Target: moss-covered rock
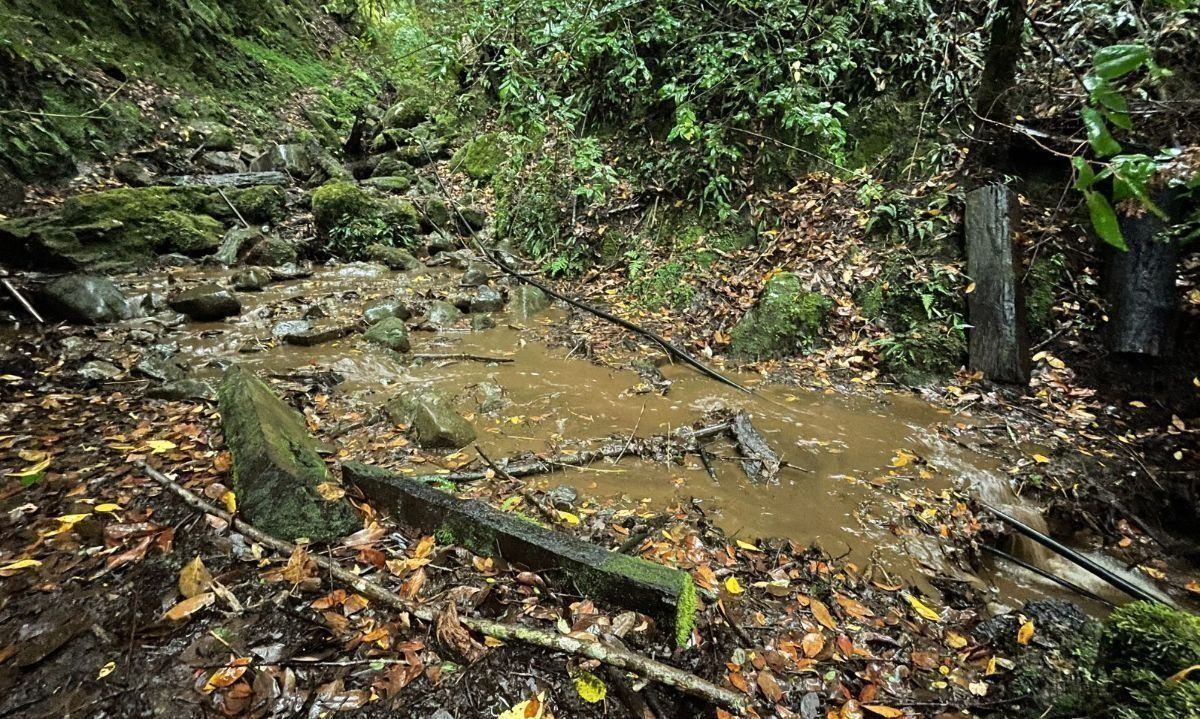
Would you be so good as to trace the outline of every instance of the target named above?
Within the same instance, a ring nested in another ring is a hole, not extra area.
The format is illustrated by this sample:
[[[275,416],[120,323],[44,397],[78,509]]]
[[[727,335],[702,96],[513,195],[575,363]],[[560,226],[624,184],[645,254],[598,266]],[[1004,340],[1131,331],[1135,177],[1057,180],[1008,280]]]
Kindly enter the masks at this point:
[[[399,159],[393,155],[386,155],[381,157],[372,172],[372,177],[402,177],[410,179],[415,178],[415,171],[412,165],[405,161]]]
[[[1058,297],[1058,286],[1064,276],[1064,259],[1062,255],[1055,254],[1048,256],[1035,258],[1026,275],[1026,305],[1030,336],[1035,337],[1043,336],[1051,330],[1053,325],[1053,317],[1052,312]]]
[[[316,443],[306,431],[303,418],[274,394],[264,383],[243,367],[234,364],[225,374],[218,392],[223,433],[233,459],[233,480],[240,514],[256,527],[272,535],[289,541],[301,537],[316,541],[331,541],[354,530],[359,524],[356,514],[344,499],[327,502],[317,491],[318,485],[334,481],[316,449]]]
[[[810,348],[823,327],[833,302],[821,294],[803,290],[797,277],[793,273],[781,272],[772,277],[767,283],[756,305],[744,315],[732,331],[730,349],[736,356],[751,358],[780,357]]]
[[[408,271],[417,269],[421,267],[420,261],[409,252],[403,249],[378,243],[374,243],[367,247],[364,254],[366,259],[382,264],[395,271]]]
[[[384,318],[372,325],[363,335],[364,341],[377,345],[396,352],[408,352],[411,347],[407,328],[403,320],[394,316]]]
[[[373,176],[363,181],[363,185],[377,189],[385,192],[396,193],[403,193],[412,187],[412,181],[409,177],[399,176]]]
[[[472,179],[481,182],[488,181],[496,174],[507,159],[508,143],[504,135],[495,131],[477,136],[462,147],[455,153],[451,161],[452,168],[462,172]]]
[[[71,197],[56,210],[42,215],[0,222],[0,240],[5,240],[6,257],[19,264],[94,270],[130,269],[149,265],[158,255],[173,253],[200,256],[216,252],[221,246],[226,223],[237,219],[216,188],[199,186],[192,187],[154,186],[139,188],[122,188]],[[224,190],[230,201],[250,222],[270,221],[282,215],[284,193],[278,186]]]
[[[459,449],[473,442],[477,436],[473,426],[453,409],[448,400],[434,392],[428,392],[418,398],[412,417],[412,426],[416,441],[422,448],[436,448]]]
[[[1108,671],[1126,668],[1146,669],[1158,673],[1164,678],[1193,665],[1200,665],[1200,617],[1173,609],[1161,604],[1146,602],[1136,602],[1124,606],[1114,612],[1105,623],[1100,640],[1098,667]]]
[[[315,228],[320,236],[327,237],[331,231],[354,220],[377,214],[378,202],[371,194],[353,182],[330,182],[314,190],[311,197],[311,203]]]

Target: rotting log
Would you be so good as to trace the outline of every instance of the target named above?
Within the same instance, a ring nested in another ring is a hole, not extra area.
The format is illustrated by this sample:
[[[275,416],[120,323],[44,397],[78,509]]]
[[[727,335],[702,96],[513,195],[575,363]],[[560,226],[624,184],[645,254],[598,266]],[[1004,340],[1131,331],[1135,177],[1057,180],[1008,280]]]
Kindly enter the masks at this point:
[[[1164,237],[1165,222],[1154,213],[1146,211],[1136,216],[1122,215],[1120,219],[1121,230],[1128,246],[1128,251],[1110,251],[1106,277],[1109,318],[1107,333],[1107,348],[1114,353],[1168,358],[1173,352],[1178,298],[1176,282],[1179,243]],[[1173,198],[1166,192],[1153,199],[1168,212],[1172,211]]]
[[[292,539],[304,537],[314,541],[330,541],[354,531],[359,525],[358,517],[345,499],[326,501],[317,490],[319,485],[334,480],[317,452],[315,440],[308,434],[302,417],[249,370],[235,363],[227,370],[218,391],[222,429],[233,460],[233,483],[240,511],[247,519],[272,535]]]
[[[982,371],[989,380],[1027,385],[1030,374],[1029,348],[1023,290],[1018,274],[1021,264],[1018,248],[1014,240],[1018,219],[1017,197],[1007,186],[997,184],[978,189],[968,194],[966,200],[965,230],[969,277],[975,284],[975,290],[968,294],[969,344],[969,363],[971,368]]]
[[[274,171],[263,172],[248,172],[206,175],[182,175],[163,178],[163,184],[177,186],[208,186],[241,188],[268,185],[286,185],[289,181],[288,175]]]
[[[362,464],[350,463],[343,465],[344,478],[358,486],[380,510],[390,512],[396,521],[418,532],[434,534],[440,542],[463,546],[482,556],[497,556],[547,574],[547,579],[561,587],[570,586],[583,595],[646,613],[674,634],[677,644],[685,644],[690,637],[696,609],[696,591],[689,574],[636,557],[615,553],[511,514],[503,513],[478,500],[461,500],[417,481]]]

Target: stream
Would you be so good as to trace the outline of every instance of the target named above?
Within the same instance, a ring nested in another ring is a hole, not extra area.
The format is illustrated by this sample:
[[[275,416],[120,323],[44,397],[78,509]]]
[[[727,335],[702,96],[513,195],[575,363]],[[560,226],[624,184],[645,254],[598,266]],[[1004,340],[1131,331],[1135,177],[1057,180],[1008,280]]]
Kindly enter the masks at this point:
[[[342,378],[329,394],[368,417],[402,388],[428,384],[449,395],[478,430],[477,444],[494,459],[556,449],[563,441],[661,435],[698,423],[710,412],[744,410],[777,453],[792,466],[781,469],[778,485],[754,484],[735,461],[736,445],[722,439],[711,444],[716,482],[693,454],[684,466],[627,458],[530,478],[535,487],[572,486],[582,501],[619,502],[648,512],[696,500],[712,520],[735,538],[787,537],[866,567],[871,562],[937,596],[926,575],[950,575],[992,594],[994,602],[1007,605],[1048,595],[1074,601],[1095,614],[1105,611],[1104,605],[1078,596],[1009,563],[988,563],[979,574],[966,574],[946,558],[943,543],[929,533],[894,530],[896,507],[910,500],[910,493],[965,489],[1043,530],[1046,526],[1038,511],[1013,495],[999,458],[969,449],[974,420],[908,395],[857,396],[763,383],[759,375],[733,372],[728,375],[756,392],[748,396],[679,364],[662,363],[658,370],[671,386],[663,396],[635,371],[605,367],[546,341],[548,333],[565,330],[567,312],[556,306],[523,322],[497,312],[494,327],[472,332],[469,314],[454,326],[410,332],[413,353],[478,355],[512,360],[508,363],[445,360],[408,363],[399,355],[365,344],[355,335],[310,347],[286,344],[273,337],[272,328],[281,322],[321,315],[320,324],[357,324],[366,305],[390,297],[410,302],[416,316],[426,300],[456,293],[460,271],[444,267],[396,273],[375,265],[353,264],[316,268],[310,277],[273,283],[260,292],[240,292],[241,316],[214,323],[189,322],[163,329],[156,343],[177,343],[182,357],[196,377],[216,380],[229,362],[241,362],[263,375],[287,375],[299,371],[330,370]],[[230,270],[191,267],[116,278],[129,295],[161,295],[202,282],[228,282]],[[1006,550],[1117,603],[1126,599],[1118,591],[1029,541],[1018,540]],[[474,392],[483,381],[503,387],[504,404],[496,411],[480,412]],[[1088,554],[1145,587],[1147,583],[1103,555]],[[127,322],[159,330],[153,318]]]

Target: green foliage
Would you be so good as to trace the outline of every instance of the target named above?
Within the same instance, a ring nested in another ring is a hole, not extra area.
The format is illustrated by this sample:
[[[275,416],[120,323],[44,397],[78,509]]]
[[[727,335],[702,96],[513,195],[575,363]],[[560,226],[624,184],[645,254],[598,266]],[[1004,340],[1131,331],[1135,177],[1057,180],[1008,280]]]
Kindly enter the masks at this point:
[[[933,53],[921,52],[930,46],[936,26],[928,3],[887,0],[797,3],[786,0],[742,0],[714,5],[698,1],[540,0],[515,4],[501,0],[482,0],[481,9],[466,31],[482,47],[475,73],[492,84],[507,121],[531,136],[557,125],[577,134],[587,128],[609,128],[613,133],[654,141],[654,151],[629,160],[629,170],[645,180],[724,207],[733,202],[735,190],[744,187],[754,173],[786,169],[795,158],[786,145],[836,162],[842,158],[846,137],[841,121],[845,106],[879,94],[884,87],[901,92],[918,90],[937,71]]]
[[[1026,305],[1029,327],[1031,336],[1037,337],[1048,333],[1052,326],[1052,311],[1058,296],[1058,285],[1066,276],[1064,256],[1056,254],[1046,257],[1039,257],[1034,260],[1026,275]]]

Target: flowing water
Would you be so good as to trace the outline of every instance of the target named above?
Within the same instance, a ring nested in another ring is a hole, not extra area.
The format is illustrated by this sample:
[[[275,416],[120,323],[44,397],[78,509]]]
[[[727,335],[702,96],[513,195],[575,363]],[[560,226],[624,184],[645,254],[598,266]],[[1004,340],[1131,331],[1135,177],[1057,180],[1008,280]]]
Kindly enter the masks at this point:
[[[924,534],[893,531],[896,506],[912,494],[964,488],[1041,528],[1046,527],[1037,511],[1014,497],[998,460],[948,440],[952,434],[971,433],[970,420],[904,394],[865,397],[763,384],[756,375],[732,374],[735,380],[756,390],[749,396],[679,365],[664,364],[660,372],[671,384],[665,396],[647,390],[646,381],[634,371],[604,367],[542,342],[547,330],[567,316],[557,308],[520,323],[498,313],[496,328],[473,332],[465,328],[411,332],[414,353],[465,353],[510,359],[512,363],[432,362],[411,366],[352,337],[310,348],[274,343],[270,329],[278,322],[299,318],[316,305],[335,323],[355,322],[370,301],[394,297],[416,301],[455,289],[459,272],[438,269],[396,274],[373,266],[356,264],[318,270],[311,278],[272,284],[262,293],[239,293],[244,312],[228,322],[181,325],[162,339],[177,342],[197,374],[216,377],[229,361],[242,362],[262,373],[283,374],[306,368],[332,369],[345,379],[333,391],[351,404],[375,408],[400,389],[429,384],[460,398],[460,408],[469,413],[473,387],[486,380],[502,386],[507,403],[497,412],[473,414],[480,445],[493,459],[549,450],[564,440],[659,436],[696,423],[715,410],[744,410],[774,449],[795,468],[782,468],[778,485],[754,484],[730,456],[737,454],[732,444],[714,443],[716,482],[693,455],[683,467],[628,458],[533,479],[543,486],[568,483],[585,499],[639,503],[649,510],[695,499],[715,522],[736,538],[783,537],[819,547],[864,566],[874,559],[889,572],[927,587],[924,570],[959,576],[1007,603],[1048,594],[1080,601],[1027,572],[1007,565],[986,567],[981,576],[965,575],[944,558],[942,543]],[[224,270],[189,269],[125,278],[129,291],[167,293],[173,285],[227,279]],[[1104,584],[1024,540],[1011,549],[1016,554],[1114,600],[1123,600]]]

